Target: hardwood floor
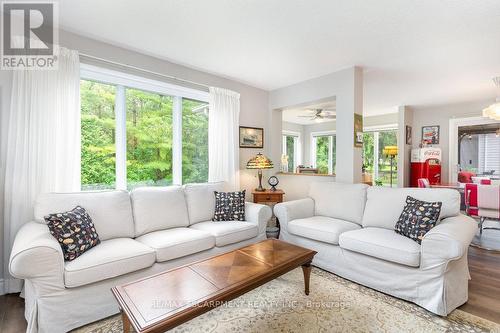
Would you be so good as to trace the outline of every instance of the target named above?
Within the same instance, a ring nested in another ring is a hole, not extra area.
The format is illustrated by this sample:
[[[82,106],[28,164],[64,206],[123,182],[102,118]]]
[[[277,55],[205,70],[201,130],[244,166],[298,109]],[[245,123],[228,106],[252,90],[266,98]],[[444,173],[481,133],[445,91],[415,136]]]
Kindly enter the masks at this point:
[[[495,322],[500,323],[500,252],[486,251],[478,248],[470,247],[469,252],[469,263],[472,280],[469,283],[469,301],[460,307],[461,310]],[[26,331],[26,323],[24,319],[24,301],[16,294],[11,294],[0,296],[0,332],[5,333],[19,333]]]
[[[464,311],[495,322],[500,323],[500,252],[483,250],[475,247],[469,247],[469,264],[471,279],[469,283],[469,298],[468,302],[459,308]]]

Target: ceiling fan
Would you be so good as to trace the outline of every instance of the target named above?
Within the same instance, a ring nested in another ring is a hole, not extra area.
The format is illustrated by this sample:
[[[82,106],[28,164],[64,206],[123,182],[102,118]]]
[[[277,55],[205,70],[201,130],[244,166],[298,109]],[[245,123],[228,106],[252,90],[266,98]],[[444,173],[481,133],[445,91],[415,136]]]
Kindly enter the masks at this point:
[[[306,110],[309,112],[313,111],[313,114],[303,116],[299,116],[299,117],[308,118],[311,120],[331,119],[336,119],[335,110],[336,109],[327,110],[329,109],[317,109],[313,110]]]

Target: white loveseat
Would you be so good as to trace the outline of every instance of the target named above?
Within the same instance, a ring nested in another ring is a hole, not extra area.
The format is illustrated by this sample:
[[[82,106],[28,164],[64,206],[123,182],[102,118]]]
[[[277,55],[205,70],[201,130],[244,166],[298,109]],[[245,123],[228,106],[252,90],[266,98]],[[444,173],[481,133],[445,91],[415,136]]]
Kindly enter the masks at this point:
[[[459,306],[467,301],[469,274],[467,260],[468,247],[477,230],[477,223],[470,217],[460,214],[460,196],[457,191],[446,189],[427,189],[407,188],[395,189],[379,187],[371,187],[361,184],[347,184],[329,182],[311,184],[308,198],[282,203],[275,206],[274,211],[281,224],[280,239],[318,251],[313,261],[314,265],[353,281],[383,292],[415,303],[438,315],[446,315]],[[408,195],[424,201],[442,201],[441,221],[425,235],[421,244],[394,232],[394,228],[403,208]]]
[[[35,205],[35,221],[25,224],[18,232],[12,250],[9,267],[12,275],[25,281],[25,316],[28,322],[28,332],[66,332],[72,329],[117,313],[119,309],[109,288],[115,286],[265,239],[265,229],[272,212],[268,206],[246,203],[246,222],[211,222],[215,208],[214,190],[223,191],[223,183],[211,183],[155,188],[138,188],[131,192],[119,191],[64,193],[53,193],[40,196]],[[73,209],[77,205],[84,207],[92,218],[100,238],[101,243],[71,262],[64,262],[60,245],[50,234],[43,217],[50,213],[61,212]]]

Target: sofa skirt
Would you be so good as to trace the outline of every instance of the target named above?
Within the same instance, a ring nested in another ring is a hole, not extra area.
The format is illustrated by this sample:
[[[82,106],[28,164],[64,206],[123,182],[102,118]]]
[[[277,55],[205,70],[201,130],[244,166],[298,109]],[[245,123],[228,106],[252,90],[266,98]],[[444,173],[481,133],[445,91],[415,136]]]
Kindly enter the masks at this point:
[[[338,246],[290,234],[286,230],[282,230],[279,239],[314,250],[318,252],[313,260],[313,265],[352,281],[398,298],[412,302],[440,316],[445,316],[458,307],[466,302],[468,298],[468,282],[470,278],[466,254],[459,259],[424,269],[402,265],[344,249]]]

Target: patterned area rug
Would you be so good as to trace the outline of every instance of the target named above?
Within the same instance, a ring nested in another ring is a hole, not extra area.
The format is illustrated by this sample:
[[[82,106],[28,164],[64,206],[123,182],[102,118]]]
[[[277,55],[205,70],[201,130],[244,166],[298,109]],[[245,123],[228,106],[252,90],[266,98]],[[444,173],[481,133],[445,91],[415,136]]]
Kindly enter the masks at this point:
[[[423,332],[500,332],[500,325],[467,313],[457,309],[446,318],[439,317],[415,305],[359,285],[314,267],[311,276],[311,293],[306,297],[303,292],[303,276],[300,267],[236,299],[224,306],[212,310],[176,328],[171,332],[260,332]],[[121,316],[117,315],[77,329],[77,333],[117,333],[122,332]]]

